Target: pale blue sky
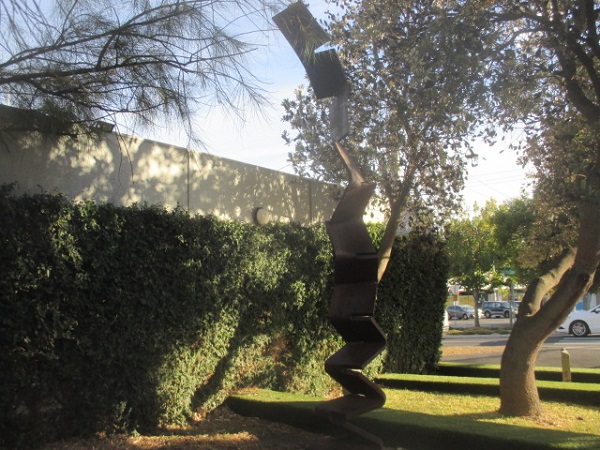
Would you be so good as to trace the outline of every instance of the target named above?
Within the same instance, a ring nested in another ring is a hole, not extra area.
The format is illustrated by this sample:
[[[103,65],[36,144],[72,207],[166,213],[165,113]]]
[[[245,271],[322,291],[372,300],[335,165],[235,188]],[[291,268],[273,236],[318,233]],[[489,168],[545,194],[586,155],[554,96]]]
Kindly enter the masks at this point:
[[[290,149],[280,137],[286,126],[281,120],[284,111],[280,105],[283,99],[293,97],[293,91],[301,84],[307,84],[304,70],[291,48],[279,32],[275,31],[267,36],[268,41],[266,46],[257,50],[251,59],[252,63],[252,73],[264,83],[263,88],[270,93],[271,106],[257,113],[246,111],[244,121],[238,115],[212,109],[196,117],[197,129],[207,147],[197,150],[205,150],[214,155],[228,158],[280,171],[292,172],[286,157]],[[524,171],[516,165],[516,156],[508,148],[510,139],[491,149],[482,148],[479,166],[469,171],[468,180],[464,193],[466,200],[465,204],[470,207],[475,202],[482,204],[492,196],[501,203],[505,199],[518,196],[525,181]],[[152,131],[136,132],[141,137],[159,140],[170,144],[188,147],[188,140],[185,134],[171,127],[158,128]],[[327,3],[323,0],[308,0],[309,8],[314,16],[320,20],[324,20]],[[44,5],[52,0],[41,0]]]
[[[304,70],[289,45],[278,32],[270,37],[271,41],[269,47],[259,53],[255,64],[257,77],[265,81],[265,86],[273,98],[273,105],[260,115],[248,116],[245,123],[233,116],[228,117],[220,112],[213,111],[201,121],[208,152],[212,154],[276,170],[292,172],[286,157],[291,148],[286,146],[280,136],[286,125],[281,120],[283,110],[280,104],[283,99],[293,97],[293,91],[301,84],[307,84]],[[510,139],[518,139],[512,137],[492,148],[480,147],[479,167],[470,169],[464,193],[466,206],[470,209],[475,201],[481,206],[492,197],[501,202],[509,198],[519,196],[526,182],[525,173],[516,163],[516,155],[509,149]],[[309,8],[316,19],[325,19],[326,3],[320,0],[311,2]]]

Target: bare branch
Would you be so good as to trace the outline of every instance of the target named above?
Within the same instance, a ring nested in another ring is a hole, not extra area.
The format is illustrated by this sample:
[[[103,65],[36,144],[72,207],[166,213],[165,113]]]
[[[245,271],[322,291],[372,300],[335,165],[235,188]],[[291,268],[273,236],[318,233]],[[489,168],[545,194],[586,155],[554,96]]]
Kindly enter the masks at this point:
[[[186,122],[194,109],[206,105],[223,105],[229,108],[238,108],[238,99],[244,99],[255,105],[261,105],[265,100],[257,79],[248,72],[245,57],[258,47],[263,31],[269,27],[266,17],[270,17],[267,0],[244,0],[222,1],[193,0],[147,1],[143,10],[136,0],[120,1],[113,0],[57,2],[51,16],[34,0],[0,0],[0,93],[9,96],[16,104],[36,108],[51,106],[89,119],[119,112],[133,112],[143,121],[151,121],[153,116],[173,111]]]

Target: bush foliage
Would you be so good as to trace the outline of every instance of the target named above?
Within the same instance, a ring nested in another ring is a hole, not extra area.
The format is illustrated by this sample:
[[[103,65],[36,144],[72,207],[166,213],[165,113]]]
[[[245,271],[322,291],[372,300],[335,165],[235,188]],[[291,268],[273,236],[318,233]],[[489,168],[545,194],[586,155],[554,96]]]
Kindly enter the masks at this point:
[[[32,445],[44,440],[99,431],[140,431],[187,420],[196,413],[216,406],[233,390],[251,386],[321,395],[335,385],[323,371],[323,361],[342,345],[326,318],[332,286],[331,246],[323,226],[303,227],[291,224],[276,224],[261,228],[248,224],[222,221],[212,217],[191,217],[183,210],[168,211],[154,207],[122,207],[71,202],[57,194],[14,197],[6,186],[0,193],[0,319],[0,446]],[[378,297],[377,318],[389,337],[389,349],[368,368],[373,373],[385,370],[420,373],[434,370],[439,358],[447,262],[443,247],[434,238],[421,236],[399,240]]]

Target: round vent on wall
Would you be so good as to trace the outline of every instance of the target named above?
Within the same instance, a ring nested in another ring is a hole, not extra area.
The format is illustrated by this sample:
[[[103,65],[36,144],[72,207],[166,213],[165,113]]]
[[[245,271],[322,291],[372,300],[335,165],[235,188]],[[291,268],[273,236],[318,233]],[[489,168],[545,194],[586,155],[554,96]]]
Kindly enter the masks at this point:
[[[254,220],[257,225],[262,226],[268,224],[271,220],[271,212],[266,209],[262,207],[257,207],[254,211]]]

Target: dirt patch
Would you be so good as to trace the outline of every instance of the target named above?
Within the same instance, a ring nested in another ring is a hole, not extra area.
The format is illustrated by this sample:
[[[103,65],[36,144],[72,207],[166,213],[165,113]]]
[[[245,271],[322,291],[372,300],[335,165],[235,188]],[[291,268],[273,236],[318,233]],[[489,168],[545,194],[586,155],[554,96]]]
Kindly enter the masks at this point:
[[[189,428],[175,428],[163,431],[162,435],[150,436],[127,436],[123,435],[111,436],[100,435],[87,439],[73,439],[57,442],[43,446],[38,450],[134,450],[138,449],[167,450],[231,450],[241,449],[248,450],[295,450],[306,449],[325,438],[323,435],[306,431],[286,425],[238,415],[234,413],[226,407],[222,406],[214,411],[201,421]]]

